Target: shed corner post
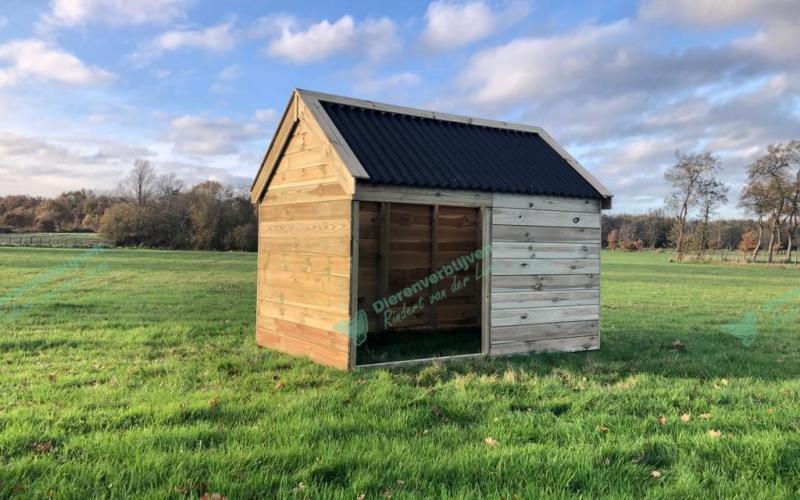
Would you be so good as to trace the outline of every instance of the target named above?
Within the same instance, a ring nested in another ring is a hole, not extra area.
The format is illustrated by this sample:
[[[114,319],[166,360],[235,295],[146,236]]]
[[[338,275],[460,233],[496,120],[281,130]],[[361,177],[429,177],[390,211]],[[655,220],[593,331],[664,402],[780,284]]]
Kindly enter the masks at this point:
[[[489,206],[482,206],[479,213],[481,236],[481,240],[480,244],[482,251],[481,268],[481,298],[480,307],[481,329],[481,353],[485,356],[491,356],[491,277],[492,273],[491,268],[491,226],[492,208]],[[483,251],[483,250],[489,248],[489,253]]]
[[[349,341],[349,356],[348,367],[351,371],[355,369],[357,364],[358,314],[359,249],[359,235],[360,205],[358,200],[353,200],[351,207],[351,239],[350,272],[349,324],[356,326],[348,329]]]

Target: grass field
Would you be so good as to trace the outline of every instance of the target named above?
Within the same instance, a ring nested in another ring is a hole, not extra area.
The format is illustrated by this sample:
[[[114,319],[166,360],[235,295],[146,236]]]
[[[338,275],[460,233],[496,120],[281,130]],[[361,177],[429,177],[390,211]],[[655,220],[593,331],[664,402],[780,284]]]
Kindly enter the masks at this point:
[[[4,248],[0,256],[0,498],[177,497],[219,493],[230,498],[319,498],[520,497],[788,498],[800,496],[800,274],[792,269],[667,263],[667,254],[604,253],[602,285],[602,350],[591,353],[531,356],[385,371],[339,372],[254,347],[255,254],[119,250],[94,251]],[[742,321],[732,335],[722,330],[727,323]]]

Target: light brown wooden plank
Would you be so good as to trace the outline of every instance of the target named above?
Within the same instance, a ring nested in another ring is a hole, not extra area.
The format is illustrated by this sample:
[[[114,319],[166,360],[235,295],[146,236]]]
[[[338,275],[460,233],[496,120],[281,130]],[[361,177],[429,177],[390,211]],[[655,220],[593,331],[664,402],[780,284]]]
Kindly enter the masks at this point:
[[[342,255],[347,253],[350,243],[350,239],[336,238],[292,238],[289,234],[279,238],[260,238],[261,252],[325,255]]]
[[[266,222],[278,222],[312,220],[341,220],[350,216],[351,212],[351,200],[330,200],[311,203],[299,203],[284,205],[263,204],[259,207],[260,213],[261,221]]]
[[[317,220],[307,220],[275,222],[263,221],[259,223],[259,235],[269,238],[271,237],[320,238],[335,238],[345,236],[349,237],[350,233],[350,224],[349,219],[343,219]]]

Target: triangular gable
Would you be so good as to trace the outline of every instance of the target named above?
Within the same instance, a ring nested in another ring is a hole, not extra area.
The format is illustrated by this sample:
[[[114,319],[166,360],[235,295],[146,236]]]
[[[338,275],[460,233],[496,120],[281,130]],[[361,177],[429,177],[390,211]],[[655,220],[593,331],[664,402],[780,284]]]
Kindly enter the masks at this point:
[[[295,89],[286,107],[251,187],[251,203],[260,203],[285,149],[292,137],[297,126],[301,121],[324,145],[323,152],[345,186],[347,192],[352,194],[355,189],[355,178],[368,178],[367,174],[323,109],[317,99],[305,97],[304,92]]]

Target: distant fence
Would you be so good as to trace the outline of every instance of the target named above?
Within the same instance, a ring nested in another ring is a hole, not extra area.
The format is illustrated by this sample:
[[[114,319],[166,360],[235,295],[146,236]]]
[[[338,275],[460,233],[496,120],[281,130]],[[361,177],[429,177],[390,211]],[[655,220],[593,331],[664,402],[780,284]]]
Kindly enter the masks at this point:
[[[33,247],[56,248],[79,248],[108,247],[112,246],[98,235],[94,233],[34,233],[32,234],[0,234],[0,246],[13,247]]]

